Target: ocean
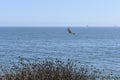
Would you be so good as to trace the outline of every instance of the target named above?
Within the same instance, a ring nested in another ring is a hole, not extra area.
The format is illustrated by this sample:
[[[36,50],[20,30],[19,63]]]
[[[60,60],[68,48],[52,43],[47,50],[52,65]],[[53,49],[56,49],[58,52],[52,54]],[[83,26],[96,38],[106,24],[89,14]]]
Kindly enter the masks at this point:
[[[92,65],[99,69],[104,69],[116,72],[116,71],[120,71],[120,28],[118,27],[71,27],[71,30],[77,34],[74,35],[68,34],[67,29],[66,27],[0,27],[0,64],[2,65],[6,65],[11,61],[15,61],[17,60],[19,56],[32,59],[37,58],[39,58],[44,59],[49,57],[54,59],[57,58],[63,60],[71,59],[74,61],[78,61],[82,63],[83,64]]]

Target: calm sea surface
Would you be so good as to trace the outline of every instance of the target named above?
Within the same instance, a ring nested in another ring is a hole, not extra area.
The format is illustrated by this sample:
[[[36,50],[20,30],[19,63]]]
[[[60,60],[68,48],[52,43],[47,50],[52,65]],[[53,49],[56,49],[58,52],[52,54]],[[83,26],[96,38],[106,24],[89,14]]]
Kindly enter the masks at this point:
[[[120,29],[119,27],[113,28],[115,27],[106,27],[102,28],[98,27],[71,27],[72,31],[76,33],[76,35],[72,35],[68,34],[66,28],[64,27],[40,27],[41,28],[35,27],[37,28],[31,27],[27,28],[23,27],[21,28],[9,27],[11,28],[5,27],[4,28],[0,28],[0,64],[5,64],[9,63],[10,60],[15,61],[19,58],[17,57],[20,56],[27,58],[34,58],[38,57],[43,59],[48,57],[48,56],[52,58],[58,58],[64,60],[71,59],[74,61],[79,61],[83,63],[84,64],[88,64],[93,65],[98,68],[109,69],[107,70],[119,71],[120,69]]]

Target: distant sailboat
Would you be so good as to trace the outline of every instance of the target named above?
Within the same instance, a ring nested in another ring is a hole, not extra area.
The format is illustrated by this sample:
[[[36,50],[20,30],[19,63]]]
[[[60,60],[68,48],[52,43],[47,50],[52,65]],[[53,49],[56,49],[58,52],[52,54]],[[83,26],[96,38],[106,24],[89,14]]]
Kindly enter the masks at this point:
[[[68,28],[67,29],[68,33],[71,34],[75,35],[75,33],[70,30],[72,29]]]

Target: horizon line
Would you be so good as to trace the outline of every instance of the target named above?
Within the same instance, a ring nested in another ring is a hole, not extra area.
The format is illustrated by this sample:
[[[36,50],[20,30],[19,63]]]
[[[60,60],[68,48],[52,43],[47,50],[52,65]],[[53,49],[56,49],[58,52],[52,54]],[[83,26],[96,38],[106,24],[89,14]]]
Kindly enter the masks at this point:
[[[90,25],[85,25],[81,26],[83,25],[78,26],[66,25],[60,25],[62,26],[55,25],[51,26],[53,25],[47,26],[48,25],[38,26],[31,25],[25,26],[27,25],[22,25],[20,26],[16,25],[10,26],[12,25],[8,26],[2,25],[4,26],[0,26],[1,27],[120,27],[119,25],[100,25],[102,26],[98,25],[92,25],[94,26]]]

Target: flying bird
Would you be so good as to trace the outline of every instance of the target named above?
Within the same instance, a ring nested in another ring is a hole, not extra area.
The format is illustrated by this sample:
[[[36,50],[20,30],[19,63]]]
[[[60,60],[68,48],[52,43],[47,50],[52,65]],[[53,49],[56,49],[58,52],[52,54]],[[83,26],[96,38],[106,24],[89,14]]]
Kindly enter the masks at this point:
[[[67,29],[68,33],[71,34],[75,35],[75,33],[70,30],[72,29],[68,28]]]

